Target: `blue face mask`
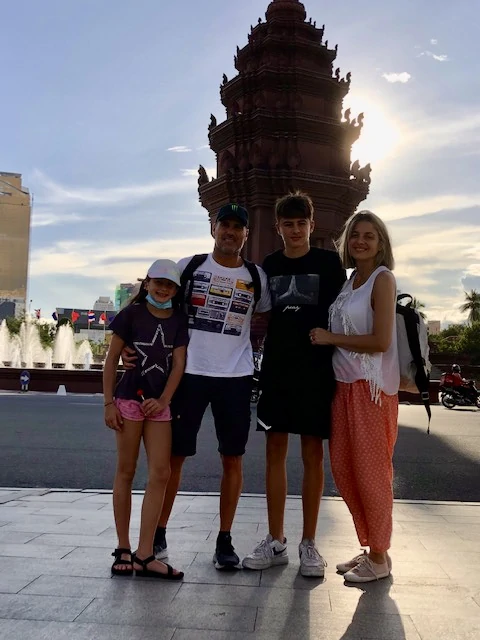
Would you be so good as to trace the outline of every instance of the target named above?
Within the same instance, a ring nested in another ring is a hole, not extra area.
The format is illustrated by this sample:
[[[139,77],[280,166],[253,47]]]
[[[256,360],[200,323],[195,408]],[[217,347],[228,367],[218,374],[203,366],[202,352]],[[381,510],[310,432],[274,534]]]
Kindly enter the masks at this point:
[[[150,294],[149,293],[146,297],[147,302],[149,303],[156,308],[161,310],[170,309],[172,308],[172,301],[171,299],[166,302],[162,303],[160,303],[154,300]]]

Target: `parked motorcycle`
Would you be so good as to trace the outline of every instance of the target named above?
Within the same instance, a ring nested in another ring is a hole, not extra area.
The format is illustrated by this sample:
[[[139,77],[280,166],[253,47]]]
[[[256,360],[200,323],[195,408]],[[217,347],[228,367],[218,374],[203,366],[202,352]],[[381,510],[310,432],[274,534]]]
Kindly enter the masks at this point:
[[[456,406],[472,406],[480,408],[480,391],[476,388],[474,380],[470,380],[467,385],[460,387],[455,387],[444,385],[440,385],[441,398],[441,402],[444,407],[448,409],[452,409]]]

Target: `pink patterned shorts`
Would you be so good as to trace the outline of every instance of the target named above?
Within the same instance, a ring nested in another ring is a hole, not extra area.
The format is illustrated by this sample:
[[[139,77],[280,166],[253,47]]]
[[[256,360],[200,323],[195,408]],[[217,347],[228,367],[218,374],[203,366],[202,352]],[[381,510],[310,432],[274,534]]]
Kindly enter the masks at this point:
[[[150,421],[167,422],[171,421],[171,412],[169,407],[158,413],[146,417],[143,412],[139,401],[119,398],[115,400],[115,404],[123,418],[132,421],[137,421],[142,422],[147,419]]]

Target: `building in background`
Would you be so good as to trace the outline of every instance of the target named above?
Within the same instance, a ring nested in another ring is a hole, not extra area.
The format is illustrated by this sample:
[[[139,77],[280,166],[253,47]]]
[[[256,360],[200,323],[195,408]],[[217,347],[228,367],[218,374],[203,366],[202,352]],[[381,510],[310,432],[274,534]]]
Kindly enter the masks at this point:
[[[28,189],[22,186],[22,175],[16,173],[0,172],[0,302],[11,302],[15,304],[14,314],[18,316],[25,313],[26,306],[31,210],[31,199]]]
[[[104,311],[111,312],[115,311],[115,306],[112,300],[107,296],[99,296],[99,297],[94,304],[93,309],[95,311]]]
[[[128,301],[132,294],[134,290],[136,285],[133,283],[121,283],[116,287],[115,292],[115,308],[117,311],[123,308],[124,304]]]
[[[6,318],[15,316],[16,309],[16,305],[14,301],[8,300],[0,300],[0,322]]]
[[[429,335],[438,335],[441,331],[441,321],[437,320],[431,320],[433,321],[428,321],[427,326],[428,331]]]

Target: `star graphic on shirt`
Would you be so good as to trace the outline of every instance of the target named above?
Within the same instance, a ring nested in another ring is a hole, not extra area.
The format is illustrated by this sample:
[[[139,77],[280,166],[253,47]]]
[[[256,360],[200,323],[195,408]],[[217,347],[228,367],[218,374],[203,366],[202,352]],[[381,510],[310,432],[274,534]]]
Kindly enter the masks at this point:
[[[143,358],[141,362],[141,375],[143,376],[153,369],[158,369],[165,375],[166,371],[159,363],[154,361],[158,358],[158,347],[156,344],[159,337],[163,348],[168,352],[164,364],[167,369],[169,368],[169,362],[172,356],[171,353],[174,345],[166,344],[165,341],[165,336],[161,324],[158,324],[156,331],[151,342],[133,342],[134,346]],[[150,361],[147,365],[147,362],[150,358]]]

